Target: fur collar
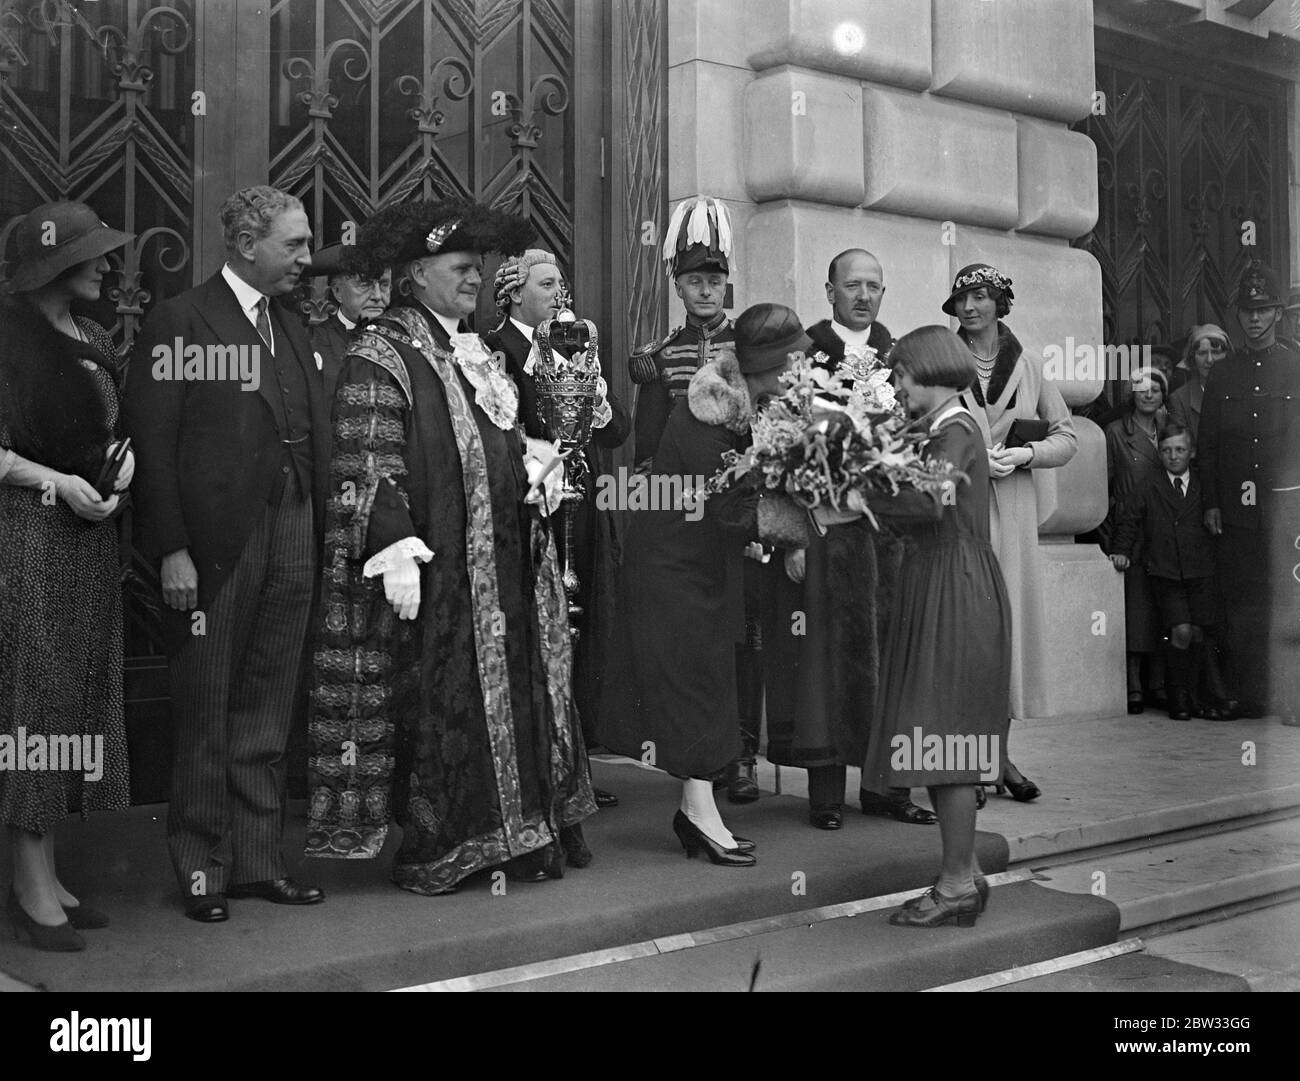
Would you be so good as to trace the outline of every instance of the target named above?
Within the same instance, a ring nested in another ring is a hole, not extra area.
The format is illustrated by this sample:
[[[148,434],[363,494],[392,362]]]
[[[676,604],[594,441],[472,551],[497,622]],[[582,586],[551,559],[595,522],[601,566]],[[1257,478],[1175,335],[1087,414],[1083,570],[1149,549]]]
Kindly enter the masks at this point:
[[[748,388],[733,351],[724,348],[716,358],[698,369],[692,378],[688,390],[688,400],[691,413],[700,421],[711,426],[723,426],[741,435],[748,430],[751,408]]]
[[[1000,319],[997,324],[998,332],[998,350],[988,388],[988,402],[996,402],[1007,384],[1023,351],[1020,342]],[[987,405],[977,379],[972,386],[973,395],[981,407]],[[969,347],[969,336],[963,326],[956,332]]]
[[[99,471],[105,448],[114,438],[108,422],[108,408],[88,362],[103,367],[117,380],[119,376],[117,361],[91,343],[78,341],[56,331],[32,305],[19,296],[0,300],[0,323],[6,330],[0,341],[0,427],[9,431],[9,447],[22,456],[57,471],[79,475],[93,483]],[[94,335],[94,326],[81,319],[77,322],[102,343],[104,335]]]

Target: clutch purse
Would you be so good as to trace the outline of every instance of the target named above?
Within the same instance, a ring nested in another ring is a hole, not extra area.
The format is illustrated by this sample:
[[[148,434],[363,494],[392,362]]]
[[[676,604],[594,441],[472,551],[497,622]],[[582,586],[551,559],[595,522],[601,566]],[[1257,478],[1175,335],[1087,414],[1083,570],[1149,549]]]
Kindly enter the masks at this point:
[[[1018,418],[1014,420],[1004,444],[1007,449],[1023,447],[1032,442],[1041,441],[1047,437],[1050,426],[1047,420]]]
[[[107,456],[94,486],[101,499],[106,500],[112,496],[114,488],[129,451],[131,440],[128,438],[117,444],[113,452]]]

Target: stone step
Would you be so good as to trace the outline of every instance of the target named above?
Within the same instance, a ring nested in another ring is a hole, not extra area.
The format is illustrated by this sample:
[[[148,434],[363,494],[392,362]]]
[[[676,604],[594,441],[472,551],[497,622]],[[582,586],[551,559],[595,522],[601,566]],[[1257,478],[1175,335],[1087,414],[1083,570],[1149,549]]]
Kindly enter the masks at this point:
[[[1114,902],[1121,911],[1121,930],[1126,934],[1221,909],[1278,895],[1300,888],[1300,816],[1275,820],[1249,821],[1241,827],[1168,842],[1163,837],[1144,847],[1089,854],[1068,854],[1080,857],[1039,868],[1038,880],[1049,889],[1078,894],[1094,892]]]
[[[896,927],[887,921],[898,899],[857,915],[715,942],[532,979],[517,980],[490,989],[501,991],[720,991],[913,991],[1108,944],[1116,939],[1116,909],[1104,899],[1045,890],[1035,882],[1020,881],[994,889],[987,912],[970,929],[950,925],[930,930]]]

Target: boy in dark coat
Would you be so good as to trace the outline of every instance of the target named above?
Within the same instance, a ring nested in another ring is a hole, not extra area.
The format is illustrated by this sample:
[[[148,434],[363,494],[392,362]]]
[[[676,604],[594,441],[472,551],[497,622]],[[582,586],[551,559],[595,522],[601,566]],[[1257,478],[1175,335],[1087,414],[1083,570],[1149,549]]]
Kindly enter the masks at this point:
[[[1195,446],[1189,429],[1171,421],[1159,432],[1159,455],[1163,468],[1150,476],[1134,490],[1121,511],[1112,546],[1111,559],[1117,570],[1127,571],[1135,544],[1141,539],[1147,573],[1163,627],[1167,630],[1170,644],[1167,678],[1170,719],[1190,720],[1192,706],[1190,689],[1200,669],[1206,629],[1217,622],[1214,588],[1215,555],[1213,538],[1204,524],[1201,480],[1188,469]],[[1211,720],[1226,720],[1221,688],[1211,688],[1210,702],[1197,714]]]

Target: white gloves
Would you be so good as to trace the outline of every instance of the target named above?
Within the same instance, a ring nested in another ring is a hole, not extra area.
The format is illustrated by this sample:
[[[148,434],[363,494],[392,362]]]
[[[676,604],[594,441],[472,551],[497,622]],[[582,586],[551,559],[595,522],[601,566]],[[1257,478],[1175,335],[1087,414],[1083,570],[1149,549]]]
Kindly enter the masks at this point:
[[[363,569],[363,575],[368,578],[382,574],[386,598],[400,619],[411,620],[417,617],[421,598],[419,564],[433,559],[433,552],[418,538],[408,537],[389,546],[370,559]]]
[[[418,564],[412,556],[396,561],[382,573],[386,598],[393,608],[399,619],[408,620],[414,619],[417,615],[421,597],[419,571]]]

